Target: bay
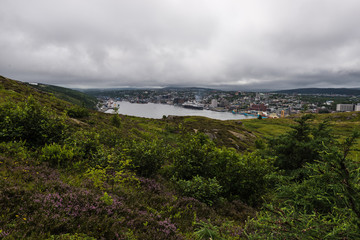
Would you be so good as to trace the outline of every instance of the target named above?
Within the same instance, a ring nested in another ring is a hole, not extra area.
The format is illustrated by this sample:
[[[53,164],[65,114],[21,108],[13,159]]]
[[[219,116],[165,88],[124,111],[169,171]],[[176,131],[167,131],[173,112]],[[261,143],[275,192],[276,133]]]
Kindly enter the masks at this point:
[[[143,117],[147,118],[162,119],[163,115],[167,116],[171,115],[178,116],[201,116],[221,120],[232,120],[247,119],[256,118],[253,116],[246,116],[239,114],[234,114],[230,112],[219,112],[208,110],[200,110],[184,108],[180,106],[178,106],[163,104],[148,103],[146,104],[132,103],[124,101],[120,101],[120,106],[118,112],[120,114],[132,116]],[[108,110],[107,113],[113,113],[113,110]]]

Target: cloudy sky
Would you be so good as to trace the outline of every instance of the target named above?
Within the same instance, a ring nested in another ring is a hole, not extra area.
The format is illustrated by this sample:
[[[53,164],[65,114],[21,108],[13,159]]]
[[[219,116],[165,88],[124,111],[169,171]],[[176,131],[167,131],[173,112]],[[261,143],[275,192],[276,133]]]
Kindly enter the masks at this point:
[[[360,87],[360,0],[143,0],[0,0],[0,75],[24,81],[39,82],[69,87],[101,87],[202,86],[235,89],[281,89],[309,87]]]

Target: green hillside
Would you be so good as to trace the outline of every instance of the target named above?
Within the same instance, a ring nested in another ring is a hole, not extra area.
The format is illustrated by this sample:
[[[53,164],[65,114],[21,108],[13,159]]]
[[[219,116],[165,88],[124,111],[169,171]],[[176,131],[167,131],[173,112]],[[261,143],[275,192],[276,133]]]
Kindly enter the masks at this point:
[[[63,100],[67,101],[76,105],[88,108],[95,109],[97,103],[97,99],[94,97],[78,91],[70,89],[57,86],[50,85],[44,84],[40,84],[36,85],[29,85],[32,87],[44,92],[50,93],[54,95],[56,97]]]
[[[36,88],[20,82],[0,77],[0,238],[5,239],[327,239],[360,239],[360,161],[356,151],[358,135],[352,131],[360,129],[360,114],[356,112],[319,115],[306,115],[283,119],[257,119],[238,121],[222,121],[199,117],[169,117],[162,120],[107,114],[79,107]]]
[[[42,93],[47,93],[57,98],[79,106],[88,108],[95,109],[98,100],[94,97],[78,91],[66,88],[50,85],[44,84],[40,84],[34,85],[13,80],[7,78],[0,75],[0,82],[3,89],[8,89],[9,91],[13,91],[13,98],[18,92],[16,99],[20,100],[22,98],[30,94],[34,95],[39,96],[45,95]],[[10,92],[6,93],[10,95]],[[31,90],[36,89],[37,91]]]

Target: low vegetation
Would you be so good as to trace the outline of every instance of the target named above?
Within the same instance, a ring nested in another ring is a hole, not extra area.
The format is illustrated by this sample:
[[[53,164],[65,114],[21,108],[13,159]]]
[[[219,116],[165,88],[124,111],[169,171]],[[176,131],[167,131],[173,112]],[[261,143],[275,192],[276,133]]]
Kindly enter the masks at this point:
[[[75,106],[4,78],[4,87],[0,89],[1,97],[0,112],[0,236],[4,239],[338,239],[360,239],[360,162],[356,151],[359,134],[353,126],[351,131],[341,131],[355,125],[358,115],[348,120],[346,115],[340,123],[333,114],[328,117],[305,115],[292,119],[257,119],[241,121],[220,121],[196,117],[177,117],[158,120],[105,114]]]

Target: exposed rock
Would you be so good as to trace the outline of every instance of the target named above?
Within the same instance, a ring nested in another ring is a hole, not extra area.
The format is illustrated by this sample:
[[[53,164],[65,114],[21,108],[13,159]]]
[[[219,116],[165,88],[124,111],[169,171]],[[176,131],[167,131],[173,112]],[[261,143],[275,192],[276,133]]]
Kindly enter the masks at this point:
[[[216,135],[208,132],[204,134],[206,135],[212,140],[216,139]]]
[[[246,140],[246,136],[240,133],[229,130],[228,131],[236,137],[243,141]]]
[[[72,121],[76,123],[76,124],[88,126],[89,124],[86,123],[74,118],[70,118],[71,120]]]

